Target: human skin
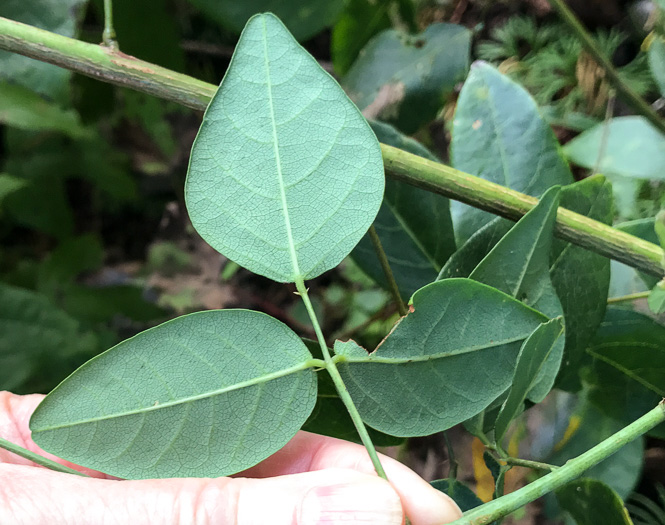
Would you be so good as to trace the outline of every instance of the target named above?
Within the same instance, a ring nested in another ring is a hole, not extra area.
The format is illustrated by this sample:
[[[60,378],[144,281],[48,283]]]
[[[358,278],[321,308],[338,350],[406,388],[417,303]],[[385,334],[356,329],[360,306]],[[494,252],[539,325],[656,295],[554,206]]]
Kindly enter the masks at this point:
[[[283,449],[261,463],[237,476],[211,479],[195,478],[129,481],[116,479],[69,463],[44,452],[31,440],[28,424],[30,416],[43,397],[39,395],[20,396],[0,391],[0,437],[88,474],[89,478],[56,472],[36,465],[0,448],[0,524],[23,525],[257,525],[303,525],[326,524],[401,525],[405,512],[413,525],[440,525],[461,517],[461,512],[451,499],[433,488],[407,467],[390,458],[382,456],[381,460],[391,483],[377,477],[364,448],[353,443],[303,432],[298,433]]]

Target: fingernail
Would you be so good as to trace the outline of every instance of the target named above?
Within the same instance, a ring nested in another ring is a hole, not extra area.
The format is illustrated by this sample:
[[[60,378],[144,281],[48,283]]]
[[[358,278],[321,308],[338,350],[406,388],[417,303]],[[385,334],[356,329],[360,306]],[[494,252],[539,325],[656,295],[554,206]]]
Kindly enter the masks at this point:
[[[402,509],[398,495],[387,482],[377,479],[359,483],[350,483],[320,486],[309,489],[302,500],[299,524],[347,525],[351,523],[361,523],[369,525],[402,525]]]

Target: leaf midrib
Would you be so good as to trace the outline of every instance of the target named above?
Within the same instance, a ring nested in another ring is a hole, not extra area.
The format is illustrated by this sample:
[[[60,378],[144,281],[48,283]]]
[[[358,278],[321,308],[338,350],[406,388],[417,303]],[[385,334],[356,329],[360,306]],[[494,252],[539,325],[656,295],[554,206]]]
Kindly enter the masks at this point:
[[[391,358],[393,357],[371,357],[371,354],[362,357],[339,355],[333,357],[333,362],[341,364],[349,363],[360,364],[370,364],[374,363],[381,364],[404,364],[414,362],[425,362],[448,357],[452,357],[466,354],[472,352],[495,348],[526,339],[529,333],[512,338],[508,338],[500,341],[496,341],[491,344],[486,344],[467,347],[459,351],[451,352],[447,352],[409,357]]]
[[[134,415],[146,413],[211,398],[219,395],[268,382],[283,377],[320,365],[320,360],[312,359],[308,360],[295,366],[275,372],[253,378],[249,380],[236,383],[222,388],[196,395],[188,396],[158,404],[106,415],[40,428],[34,428],[33,432],[37,433],[67,428]]]
[[[273,146],[275,158],[282,209],[282,213],[284,218],[290,257],[294,273],[293,278],[294,282],[302,277],[299,267],[293,237],[286,196],[286,191],[283,177],[277,132],[276,120],[274,108],[270,70],[270,64],[268,56],[267,29],[266,17],[262,15],[263,28],[264,60],[267,80],[266,84],[268,95],[273,138]]]

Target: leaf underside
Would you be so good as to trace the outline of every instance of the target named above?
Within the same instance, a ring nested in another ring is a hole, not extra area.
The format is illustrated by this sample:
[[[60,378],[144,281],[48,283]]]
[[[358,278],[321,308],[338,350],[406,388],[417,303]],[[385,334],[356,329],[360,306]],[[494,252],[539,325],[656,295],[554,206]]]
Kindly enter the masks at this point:
[[[374,428],[393,435],[406,437],[426,435],[446,429],[469,418],[485,408],[510,385],[520,344],[546,317],[503,293],[487,286],[468,279],[451,279],[432,283],[415,293],[412,300],[414,311],[405,317],[375,351],[369,355],[354,343],[336,344],[335,350],[339,360],[338,368],[363,419]]]
[[[209,106],[193,147],[185,190],[187,206],[194,227],[211,246],[249,270],[280,282],[291,282],[315,277],[339,264],[365,233],[377,214],[383,196],[384,176],[380,147],[368,124],[340,87],[297,42],[274,15],[264,14],[252,18],[243,31],[227,73]]]
[[[33,440],[46,450],[70,461],[123,478],[214,477],[232,474],[250,467],[280,449],[295,435],[312,411],[316,398],[316,374],[308,365],[311,355],[297,335],[280,322],[264,314],[245,310],[216,310],[187,315],[141,333],[89,361],[51,392],[33,414],[30,424]]]

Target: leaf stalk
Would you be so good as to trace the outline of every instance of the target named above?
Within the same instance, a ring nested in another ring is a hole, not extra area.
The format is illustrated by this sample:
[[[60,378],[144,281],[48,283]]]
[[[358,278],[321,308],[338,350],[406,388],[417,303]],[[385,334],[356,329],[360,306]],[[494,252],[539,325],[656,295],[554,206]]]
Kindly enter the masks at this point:
[[[34,463],[58,472],[72,474],[84,477],[89,477],[88,475],[66,466],[33,452],[0,437],[0,447],[8,451]]]
[[[613,454],[625,445],[644,434],[657,425],[665,421],[665,406],[662,401],[656,407],[640,418],[581,455],[568,461],[565,465],[555,470],[520,489],[467,512],[463,517],[451,523],[451,525],[482,525],[490,523],[511,513],[529,503],[559,488],[578,477],[591,467]]]
[[[336,388],[340,398],[344,404],[352,420],[361,440],[367,451],[374,467],[378,475],[382,478],[388,480],[386,473],[382,466],[374,445],[369,435],[366,427],[357,409],[331,356],[313,307],[308,294],[308,290],[303,280],[300,276],[295,282],[297,290],[303,301],[315,331],[325,362],[325,367],[329,374]]]

